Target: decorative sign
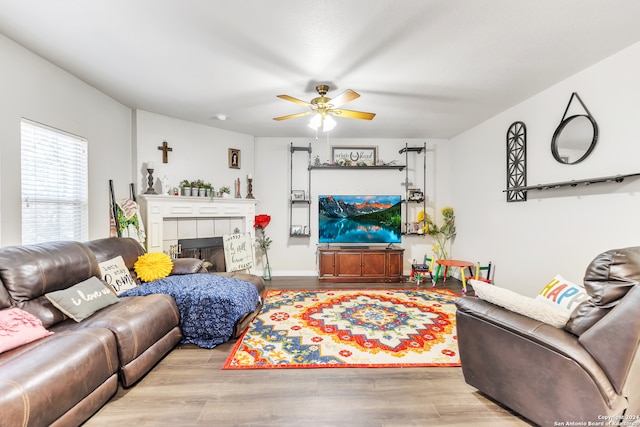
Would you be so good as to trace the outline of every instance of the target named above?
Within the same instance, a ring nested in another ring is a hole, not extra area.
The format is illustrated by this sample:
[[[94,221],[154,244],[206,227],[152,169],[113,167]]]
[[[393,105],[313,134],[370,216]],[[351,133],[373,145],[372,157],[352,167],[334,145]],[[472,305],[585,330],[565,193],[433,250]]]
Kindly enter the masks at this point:
[[[371,166],[376,165],[377,159],[377,147],[373,146],[332,146],[332,160],[334,164],[345,165],[362,165]]]
[[[253,267],[253,248],[250,233],[240,234],[223,235],[223,243],[226,266],[226,271],[231,272],[241,270],[249,269]]]
[[[111,286],[118,295],[137,286],[132,277],[121,255],[112,259],[99,263],[99,267],[101,272],[102,278],[107,284]]]

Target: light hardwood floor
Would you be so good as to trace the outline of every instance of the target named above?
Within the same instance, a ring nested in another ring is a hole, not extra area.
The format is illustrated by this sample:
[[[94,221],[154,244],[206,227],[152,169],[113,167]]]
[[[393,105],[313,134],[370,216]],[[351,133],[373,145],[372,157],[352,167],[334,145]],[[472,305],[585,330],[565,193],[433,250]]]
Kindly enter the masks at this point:
[[[394,426],[529,426],[533,425],[481,394],[465,383],[460,368],[370,368],[235,370],[220,370],[235,343],[227,343],[210,350],[190,345],[178,346],[136,385],[128,389],[119,389],[115,397],[87,422],[85,426],[110,426],[114,425],[139,426],[351,426],[357,427]],[[275,277],[267,285],[267,289],[319,289],[404,288],[415,287],[415,283],[393,284],[341,284],[319,283],[315,277]],[[446,286],[460,294],[460,281],[448,279]]]

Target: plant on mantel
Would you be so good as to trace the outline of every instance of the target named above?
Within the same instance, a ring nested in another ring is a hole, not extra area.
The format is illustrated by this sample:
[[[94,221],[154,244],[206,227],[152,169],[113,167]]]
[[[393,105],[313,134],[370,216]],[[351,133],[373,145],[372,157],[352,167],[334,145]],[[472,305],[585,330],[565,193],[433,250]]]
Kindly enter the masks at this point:
[[[182,189],[182,195],[187,196],[193,195],[191,191],[193,189],[204,189],[206,194],[205,195],[211,196],[214,189],[211,183],[205,182],[201,179],[191,181],[186,179],[181,181],[180,186]]]
[[[191,181],[184,179],[186,180],[181,181],[180,186],[182,190],[182,193],[180,193],[184,196],[190,196],[191,194]]]

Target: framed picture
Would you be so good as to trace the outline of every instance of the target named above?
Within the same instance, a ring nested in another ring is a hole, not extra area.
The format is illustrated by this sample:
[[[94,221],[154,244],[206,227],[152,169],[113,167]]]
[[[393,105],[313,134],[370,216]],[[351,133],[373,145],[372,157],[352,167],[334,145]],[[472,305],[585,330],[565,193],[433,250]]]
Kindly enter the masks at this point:
[[[228,160],[229,168],[240,169],[241,160],[240,155],[241,153],[239,149],[229,148],[228,151]]]
[[[409,223],[407,226],[407,232],[411,234],[416,234],[420,232],[421,227],[420,223],[414,222],[416,223]]]
[[[303,190],[292,190],[291,196],[291,200],[294,201],[304,201],[305,199],[305,191]]]
[[[408,199],[414,201],[420,201],[424,200],[424,193],[419,189],[415,189],[411,188],[407,191],[409,191],[409,195]]]
[[[332,153],[331,158],[333,163],[337,165],[354,166],[372,166],[377,164],[377,146],[331,146]]]
[[[301,235],[303,230],[303,229],[302,225],[292,225],[291,228],[291,234],[294,235]]]

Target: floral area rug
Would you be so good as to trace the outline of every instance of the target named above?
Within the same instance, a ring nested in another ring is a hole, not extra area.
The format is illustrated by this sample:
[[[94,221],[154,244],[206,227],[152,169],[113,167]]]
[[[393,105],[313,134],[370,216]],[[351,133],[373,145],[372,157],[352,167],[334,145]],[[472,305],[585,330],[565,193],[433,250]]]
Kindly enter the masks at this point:
[[[413,367],[460,366],[458,351],[454,302],[459,296],[448,290],[414,290],[355,290],[305,291],[271,290],[267,292],[263,309],[234,347],[222,369],[313,368],[346,367]]]

